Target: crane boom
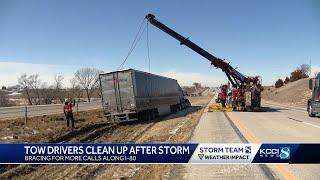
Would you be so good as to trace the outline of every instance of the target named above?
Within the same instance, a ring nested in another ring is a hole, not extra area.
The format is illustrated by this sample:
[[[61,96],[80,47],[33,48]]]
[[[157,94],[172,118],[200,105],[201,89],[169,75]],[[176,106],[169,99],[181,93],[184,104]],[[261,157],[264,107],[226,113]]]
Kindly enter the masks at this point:
[[[184,45],[188,47],[202,56],[210,61],[212,65],[216,67],[216,68],[220,68],[226,75],[231,83],[236,86],[239,87],[241,83],[247,82],[249,79],[245,76],[239,72],[228,63],[227,63],[223,60],[214,56],[187,38],[186,38],[173,30],[157,20],[153,14],[148,14],[145,18],[153,25],[160,29],[179,41],[181,45]]]

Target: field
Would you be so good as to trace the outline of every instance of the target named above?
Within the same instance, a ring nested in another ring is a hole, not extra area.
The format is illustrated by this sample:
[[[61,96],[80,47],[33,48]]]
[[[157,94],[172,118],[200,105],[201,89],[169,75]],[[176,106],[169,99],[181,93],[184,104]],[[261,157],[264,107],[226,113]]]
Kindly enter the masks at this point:
[[[88,143],[125,143],[129,142],[138,143],[154,142],[173,143],[180,143],[187,142],[192,135],[194,129],[197,125],[206,104],[211,100],[212,96],[199,96],[189,98],[193,106],[174,114],[171,114],[153,121],[135,122],[116,124],[109,124],[105,123],[101,111],[96,111],[80,112],[75,115],[76,123],[76,129],[72,132],[66,127],[66,123],[62,114],[58,115],[43,116],[31,118],[28,122],[28,126],[24,127],[22,119],[2,121],[0,134],[2,142],[26,142],[73,143],[77,142]],[[41,178],[50,179],[109,179],[124,179],[128,178],[139,179],[161,179],[169,177],[174,166],[172,165],[77,165],[2,165],[1,170],[0,179],[37,179]]]

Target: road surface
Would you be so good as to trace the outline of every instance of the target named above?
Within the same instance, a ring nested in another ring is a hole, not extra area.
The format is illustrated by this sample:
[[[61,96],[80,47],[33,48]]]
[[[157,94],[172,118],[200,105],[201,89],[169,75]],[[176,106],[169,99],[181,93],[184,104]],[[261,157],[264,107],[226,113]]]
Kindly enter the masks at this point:
[[[263,104],[263,112],[204,112],[190,142],[197,143],[286,143],[320,143],[320,118],[310,118],[305,110],[297,108],[290,108],[272,104]],[[320,179],[320,165],[298,165],[275,164],[271,165],[185,165],[180,171],[180,177],[187,179]]]

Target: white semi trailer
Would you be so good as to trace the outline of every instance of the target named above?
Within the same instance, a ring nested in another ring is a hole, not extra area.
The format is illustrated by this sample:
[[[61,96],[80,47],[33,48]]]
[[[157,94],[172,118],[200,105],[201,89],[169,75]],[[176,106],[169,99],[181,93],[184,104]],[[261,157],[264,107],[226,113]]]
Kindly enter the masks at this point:
[[[153,119],[158,116],[166,114],[171,112],[175,112],[190,106],[189,100],[185,98],[184,94],[177,80],[153,74],[132,69],[117,71],[100,74],[99,76],[102,98],[102,103],[104,115],[109,122],[118,122],[138,120],[148,120]]]

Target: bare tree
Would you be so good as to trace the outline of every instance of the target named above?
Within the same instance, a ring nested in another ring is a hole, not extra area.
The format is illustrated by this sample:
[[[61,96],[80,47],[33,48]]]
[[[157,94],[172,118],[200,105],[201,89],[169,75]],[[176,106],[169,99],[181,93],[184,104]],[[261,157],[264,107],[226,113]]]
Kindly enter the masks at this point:
[[[54,95],[55,95],[54,98],[57,98],[61,100],[63,99],[62,88],[63,84],[62,82],[64,78],[62,75],[55,75],[54,80],[54,92],[55,90]]]
[[[3,91],[0,90],[0,107],[4,107],[13,106],[14,104],[14,102],[10,101],[8,96],[9,92]]]
[[[25,97],[30,105],[35,104],[39,104],[41,103],[40,92],[41,81],[38,74],[34,74],[29,76],[26,75],[28,74],[23,74],[23,75],[19,77],[18,81],[19,85],[23,87],[24,91]]]
[[[98,75],[101,71],[98,70],[94,68],[90,68],[86,67],[88,68],[83,68],[76,71],[75,74],[75,78],[78,83],[82,89],[83,88],[85,90],[88,101],[90,102],[92,93],[93,93],[94,89],[96,89],[98,85]]]
[[[55,89],[62,89],[62,82],[64,78],[62,75],[55,75],[54,79],[55,85]]]
[[[24,92],[23,92],[25,96],[25,97],[30,105],[34,104],[32,103],[32,99],[30,90],[31,88],[29,80],[27,74],[24,74],[20,76],[18,80],[18,84],[24,89]]]
[[[34,95],[34,100],[35,104],[39,105],[40,103],[40,94],[39,90],[41,83],[41,81],[38,74],[32,74],[34,75],[30,75],[28,78],[28,80],[33,91]]]
[[[62,82],[64,78],[63,77],[62,75],[55,75],[54,77],[54,81],[53,85],[49,85],[45,82],[41,83],[39,93],[40,91],[40,103],[49,104],[53,103],[55,101],[53,100],[58,100],[60,103],[62,100],[65,92],[64,91]]]
[[[299,65],[301,66],[297,68],[300,69],[302,73],[309,77],[309,76],[311,73],[311,66],[308,64],[301,64],[303,65]]]
[[[41,102],[38,104],[51,104],[52,102],[52,98],[53,92],[52,94],[52,89],[50,89],[47,83],[48,82],[43,82],[40,86],[39,90],[40,98],[39,102]]]
[[[290,80],[291,82],[301,79],[310,77],[309,76],[311,68],[310,65],[304,64],[303,64],[298,67],[292,72],[291,73]]]
[[[193,84],[194,88],[195,86],[195,91],[198,91],[199,88],[201,88],[201,83],[195,82]]]
[[[68,97],[72,99],[76,99],[77,98],[78,100],[78,102],[81,96],[81,89],[75,78],[72,78],[70,81],[71,86],[69,90],[69,95]]]
[[[4,95],[0,94],[0,107],[7,107],[15,105],[13,104],[15,103],[12,103],[6,95]]]

